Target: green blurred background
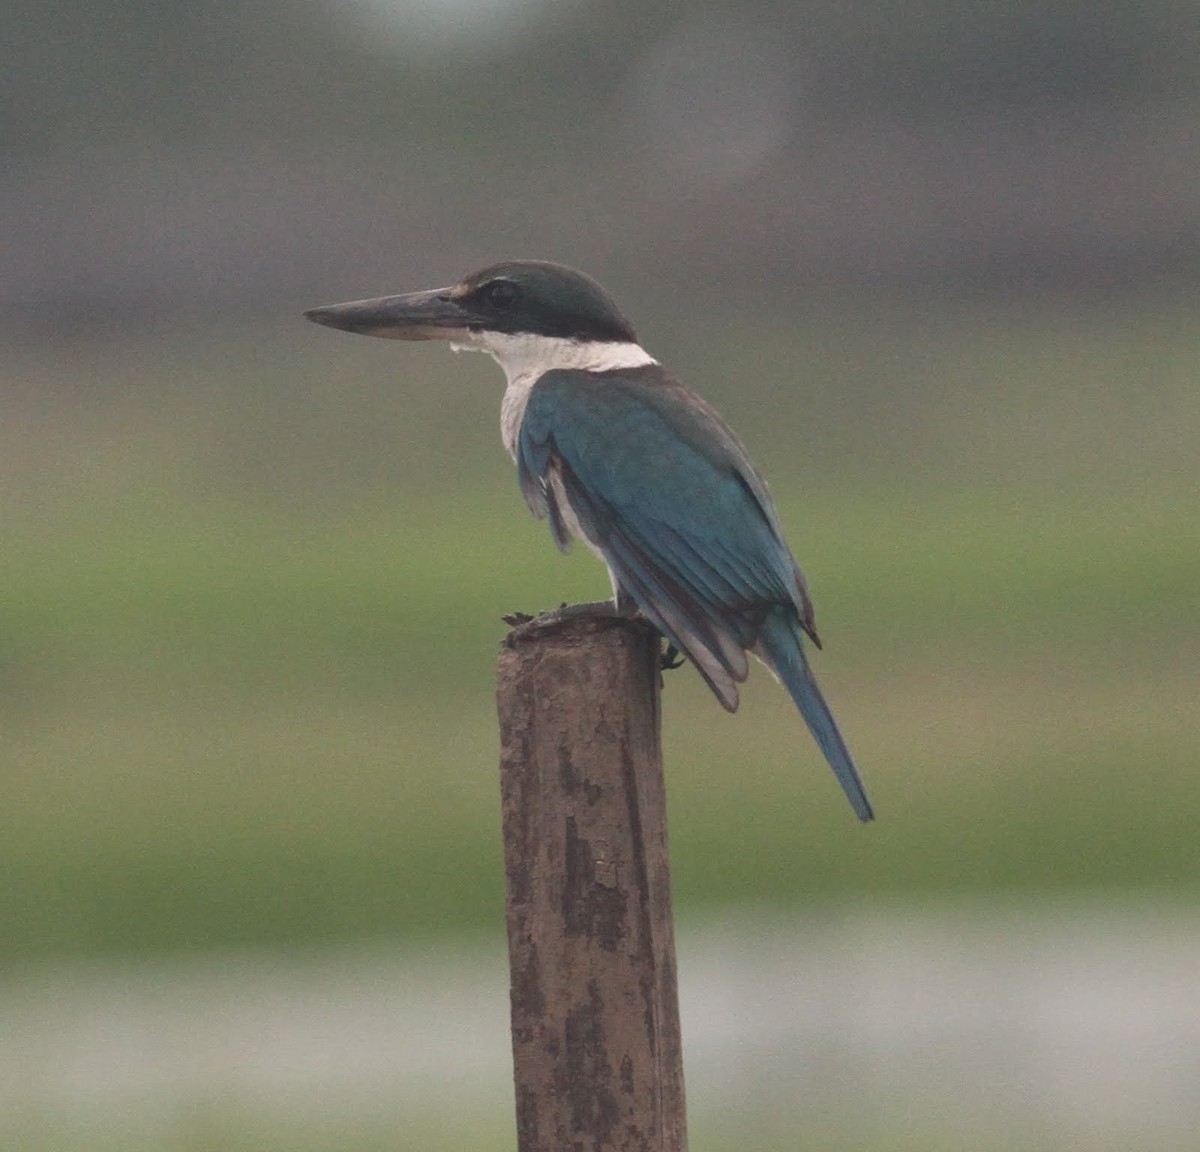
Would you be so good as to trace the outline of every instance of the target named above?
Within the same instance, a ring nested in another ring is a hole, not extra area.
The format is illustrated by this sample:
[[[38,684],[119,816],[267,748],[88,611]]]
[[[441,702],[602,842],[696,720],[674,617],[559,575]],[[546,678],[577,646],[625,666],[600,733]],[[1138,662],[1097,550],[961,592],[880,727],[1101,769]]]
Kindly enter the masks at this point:
[[[252,958],[262,981],[241,1007],[253,1033],[256,1006],[316,964],[294,1014],[310,1020],[327,965],[365,950],[384,961],[486,973],[488,1011],[504,1016],[503,903],[492,682],[503,613],[605,595],[607,576],[585,550],[564,560],[523,505],[496,430],[502,377],[491,361],[329,333],[298,318],[314,304],[442,284],[502,256],[553,258],[589,269],[621,302],[648,348],[723,410],[770,477],[785,527],[813,588],[824,643],[817,669],[867,777],[879,822],[860,829],[782,692],[759,670],[729,718],[690,669],[667,676],[664,730],[682,980],[715,932],[820,934],[849,917],[901,951],[904,923],[952,923],[965,907],[1022,963],[1012,909],[1048,925],[1094,917],[1112,948],[1145,936],[1127,910],[1171,909],[1164,935],[1200,959],[1198,717],[1200,204],[1200,10],[1174,3],[829,5],[262,0],[233,9],[178,3],[14,3],[4,13],[1,326],[4,330],[0,584],[0,1004],[24,1023],[0,1044],[0,1144],[15,1148],[512,1148],[503,1066],[464,1086],[429,1079],[418,1104],[321,1113],[322,1084],[306,1089],[304,1120],[238,1081],[219,1045],[204,1077],[174,1086],[137,1073],[130,1006],[148,985],[180,991],[136,1008],[151,1020]],[[807,1096],[803,1029],[797,1075],[765,1075],[728,1107],[693,1107],[692,1148],[890,1147],[1107,1147],[1113,1131],[1062,1110],[950,1111],[878,1068]],[[1170,1076],[1153,1088],[1175,1107],[1122,1114],[1141,1147],[1184,1147],[1195,1109]],[[999,1088],[981,1064],[973,1090],[1020,1103],[1039,1074],[1017,1061],[1027,1079]],[[1166,1068],[1177,1078],[1200,1063],[1200,1020]],[[128,1077],[63,1071],[73,1051]],[[1080,1084],[1079,1113],[1112,1093],[1100,1077]],[[1154,983],[1130,962],[1121,988]]]

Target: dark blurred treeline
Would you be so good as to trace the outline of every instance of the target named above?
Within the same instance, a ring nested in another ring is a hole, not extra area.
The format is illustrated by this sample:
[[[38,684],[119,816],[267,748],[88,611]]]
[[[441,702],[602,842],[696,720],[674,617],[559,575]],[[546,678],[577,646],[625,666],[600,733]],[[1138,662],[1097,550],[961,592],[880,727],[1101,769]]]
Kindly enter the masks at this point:
[[[10,0],[0,17],[4,244],[0,260],[0,298],[10,327],[44,332],[120,322],[130,315],[265,313],[292,301],[440,282],[494,256],[535,255],[581,263],[606,278],[765,300],[778,291],[930,291],[957,294],[1146,290],[1194,280],[1200,267],[1200,7],[1171,0],[965,3],[946,0],[658,5],[510,0],[508,5],[260,0],[233,6],[145,0],[85,5],[59,0]]]

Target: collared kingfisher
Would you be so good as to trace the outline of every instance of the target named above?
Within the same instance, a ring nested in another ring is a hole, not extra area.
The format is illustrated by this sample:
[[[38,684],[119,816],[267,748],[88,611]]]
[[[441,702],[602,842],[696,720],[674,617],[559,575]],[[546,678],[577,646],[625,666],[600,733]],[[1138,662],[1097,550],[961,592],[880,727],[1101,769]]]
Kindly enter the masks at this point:
[[[732,713],[739,705],[738,685],[748,677],[747,652],[757,655],[784,684],[862,821],[874,818],[859,772],[808,664],[805,637],[820,648],[807,584],[786,543],[764,478],[727,425],[711,406],[677,380],[640,346],[633,328],[601,285],[579,272],[550,262],[521,261],[493,264],[450,287],[313,308],[304,315],[316,323],[355,333],[406,340],[444,340],[457,348],[484,350],[499,363],[508,379],[500,410],[502,439],[517,468],[521,492],[536,517],[547,518],[556,545],[566,552],[574,535],[582,538],[608,565],[618,611],[636,609],[696,667],[722,705]]]

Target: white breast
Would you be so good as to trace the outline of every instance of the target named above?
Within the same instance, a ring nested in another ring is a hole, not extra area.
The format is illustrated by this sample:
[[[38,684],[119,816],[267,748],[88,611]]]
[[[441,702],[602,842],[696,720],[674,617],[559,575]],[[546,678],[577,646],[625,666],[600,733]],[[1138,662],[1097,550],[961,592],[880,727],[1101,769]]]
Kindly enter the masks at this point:
[[[509,376],[506,389],[502,399],[500,424],[502,441],[509,454],[515,461],[517,456],[517,445],[521,426],[531,390],[542,372],[527,372],[518,376]]]

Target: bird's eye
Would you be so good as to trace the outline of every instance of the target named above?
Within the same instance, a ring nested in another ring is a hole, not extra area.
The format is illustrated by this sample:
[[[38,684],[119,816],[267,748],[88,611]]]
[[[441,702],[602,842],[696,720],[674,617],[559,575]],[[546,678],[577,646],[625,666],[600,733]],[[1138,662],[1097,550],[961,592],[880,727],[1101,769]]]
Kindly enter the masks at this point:
[[[518,286],[509,280],[499,279],[489,283],[482,288],[479,295],[482,302],[489,307],[498,311],[505,311],[513,305],[519,293]]]

